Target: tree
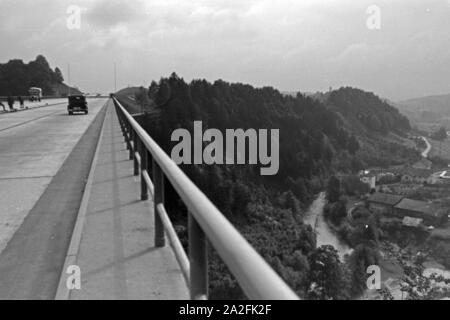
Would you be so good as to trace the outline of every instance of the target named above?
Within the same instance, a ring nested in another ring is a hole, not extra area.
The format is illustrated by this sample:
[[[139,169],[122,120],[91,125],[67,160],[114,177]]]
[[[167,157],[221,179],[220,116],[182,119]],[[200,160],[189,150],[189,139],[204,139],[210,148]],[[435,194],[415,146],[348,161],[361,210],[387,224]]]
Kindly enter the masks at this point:
[[[445,127],[442,127],[432,135],[432,138],[436,140],[441,141],[445,140],[447,137],[447,131]]]
[[[368,266],[374,265],[378,265],[379,259],[378,249],[371,246],[365,243],[358,245],[352,253],[349,258],[348,262],[351,273],[351,293],[353,297],[359,296],[366,288],[367,273],[366,272]]]
[[[61,71],[58,67],[56,67],[54,73],[55,71],[55,79],[57,83],[63,83],[64,79]]]
[[[310,269],[308,260],[306,256],[302,254],[302,252],[298,250],[294,252],[293,257],[293,265],[292,267],[297,271],[301,271],[307,273],[309,270]]]
[[[344,196],[339,199],[339,201],[327,204],[324,210],[324,215],[327,219],[331,220],[334,224],[339,225],[343,219],[347,216],[347,205],[348,199]]]
[[[365,183],[362,182],[357,176],[353,175],[345,176],[342,180],[342,188],[345,192],[347,195],[352,196],[364,194],[368,193],[370,191],[370,187]]]
[[[291,210],[293,214],[299,214],[300,212],[300,203],[291,190],[285,192],[279,196],[278,201],[278,202],[282,208]]]
[[[27,64],[22,61],[17,59],[11,60],[5,64],[0,64],[0,96],[11,95],[28,95],[28,89],[31,87],[38,87],[42,89],[44,95],[52,95],[54,86],[59,83],[61,74],[57,74],[57,70],[53,71],[50,67],[45,57],[39,54],[34,61],[31,61]]]
[[[349,284],[346,281],[346,277],[342,263],[340,261],[337,250],[333,246],[325,245],[318,248],[310,255],[309,260],[310,270],[308,278],[310,282],[308,292],[308,297],[311,299],[327,300],[332,299],[346,299],[348,295],[347,289]]]
[[[366,283],[367,277],[366,268],[364,264],[364,261],[355,259],[351,265],[350,264],[351,276],[351,293],[352,297],[357,297],[364,292],[364,291],[367,287],[366,288]]]
[[[35,60],[36,64],[40,65],[41,66],[46,69],[50,69],[49,64],[46,58],[42,55],[38,55]]]
[[[147,89],[146,89],[143,87],[139,87],[135,93],[135,100],[144,107],[149,105],[150,103],[150,101],[147,93]]]
[[[331,176],[328,182],[327,189],[326,194],[327,192],[327,197],[328,201],[332,203],[338,201],[341,195],[341,189],[340,180],[334,176]]]
[[[251,200],[251,193],[249,189],[245,184],[240,181],[237,181],[233,184],[232,189],[232,200],[233,198],[232,212],[237,215],[244,214],[248,213],[247,212],[247,206],[248,204]]]
[[[350,153],[354,155],[358,150],[360,147],[359,143],[355,136],[353,135],[351,135],[348,141],[348,149]]]

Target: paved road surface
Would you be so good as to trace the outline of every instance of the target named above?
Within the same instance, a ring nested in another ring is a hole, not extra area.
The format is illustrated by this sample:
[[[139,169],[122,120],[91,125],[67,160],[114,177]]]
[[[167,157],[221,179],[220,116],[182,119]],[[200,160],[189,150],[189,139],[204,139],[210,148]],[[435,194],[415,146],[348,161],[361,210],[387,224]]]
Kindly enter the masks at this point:
[[[422,153],[422,157],[427,158],[429,153],[430,152],[432,147],[427,138],[426,137],[422,137],[423,141],[425,142],[427,146],[425,150]]]
[[[71,228],[60,219],[51,222],[52,215],[42,221],[32,215],[34,211],[39,211],[41,215],[49,213],[56,215],[58,210],[56,207],[46,208],[46,204],[55,206],[62,203],[71,195],[63,194],[60,199],[58,192],[64,191],[64,183],[71,175],[76,176],[79,172],[67,167],[62,173],[67,177],[59,177],[59,185],[54,183],[66,163],[65,162],[102,107],[107,99],[93,99],[89,101],[90,115],[67,116],[66,103],[52,106],[20,112],[0,115],[0,298],[27,298],[25,294],[29,288],[20,285],[18,289],[14,288],[16,284],[33,280],[27,272],[39,271],[42,261],[38,261],[33,269],[34,257],[39,257],[51,250],[51,240],[59,242],[58,236],[70,238],[70,233],[66,235],[49,235],[49,229],[63,223],[65,228]],[[80,151],[74,165],[84,161],[87,155]],[[27,297],[46,298],[44,289],[42,297],[38,287],[33,295]],[[53,196],[46,188],[52,186]],[[76,202],[81,194],[74,195]],[[74,219],[67,212],[67,219]],[[22,262],[27,266],[16,266]],[[42,246],[33,248],[34,244]],[[75,203],[67,208],[76,206]],[[12,275],[17,278],[11,280]],[[29,268],[24,271],[20,268]],[[85,171],[89,168],[81,168]]]
[[[59,98],[55,99],[45,99],[39,102],[37,100],[36,102],[24,101],[24,107],[22,110],[18,101],[15,101],[13,108],[17,111],[26,111],[28,107],[28,109],[42,107],[49,105],[53,105],[57,103],[67,103],[67,98]],[[6,101],[2,101],[2,102],[5,106],[5,111],[1,106],[0,109],[0,114],[4,113],[8,113],[11,112],[8,105]]]

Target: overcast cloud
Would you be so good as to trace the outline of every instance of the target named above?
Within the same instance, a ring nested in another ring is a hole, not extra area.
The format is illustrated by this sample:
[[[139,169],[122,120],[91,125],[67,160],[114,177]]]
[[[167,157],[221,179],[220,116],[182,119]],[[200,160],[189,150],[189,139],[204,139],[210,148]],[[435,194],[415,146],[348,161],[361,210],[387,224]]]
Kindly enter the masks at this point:
[[[450,93],[450,0],[387,0],[383,1],[349,0],[157,0],[32,0],[0,0],[0,63],[16,57],[28,61],[40,54],[46,56],[52,66],[59,66],[67,79],[67,64],[71,63],[71,82],[86,91],[110,92],[113,87],[113,62],[118,62],[118,88],[129,85],[148,85],[150,80],[169,75],[173,71],[188,80],[193,78],[220,79],[250,83],[257,86],[271,85],[281,90],[309,92],[347,85],[363,88],[393,100],[439,93]],[[69,5],[77,5],[83,8],[80,30],[69,30],[66,25]],[[372,4],[381,8],[381,30],[370,30],[366,27],[367,9]]]

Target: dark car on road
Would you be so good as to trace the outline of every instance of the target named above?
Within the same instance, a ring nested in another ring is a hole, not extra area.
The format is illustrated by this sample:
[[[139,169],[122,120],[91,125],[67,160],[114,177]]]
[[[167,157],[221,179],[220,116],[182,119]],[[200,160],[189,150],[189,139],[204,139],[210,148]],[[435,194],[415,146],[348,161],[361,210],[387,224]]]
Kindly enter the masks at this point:
[[[73,115],[74,112],[83,112],[88,115],[88,106],[85,95],[72,95],[68,97],[69,104],[68,105],[68,111],[69,115]]]

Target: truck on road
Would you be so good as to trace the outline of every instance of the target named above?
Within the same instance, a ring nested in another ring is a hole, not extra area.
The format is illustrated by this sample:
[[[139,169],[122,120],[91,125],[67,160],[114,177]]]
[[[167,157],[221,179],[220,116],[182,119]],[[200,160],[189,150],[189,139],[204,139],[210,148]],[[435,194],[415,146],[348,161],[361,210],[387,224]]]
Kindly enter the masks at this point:
[[[29,100],[32,101],[38,101],[40,102],[42,98],[42,89],[40,88],[35,87],[31,87],[28,92],[29,94]]]

